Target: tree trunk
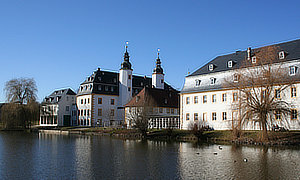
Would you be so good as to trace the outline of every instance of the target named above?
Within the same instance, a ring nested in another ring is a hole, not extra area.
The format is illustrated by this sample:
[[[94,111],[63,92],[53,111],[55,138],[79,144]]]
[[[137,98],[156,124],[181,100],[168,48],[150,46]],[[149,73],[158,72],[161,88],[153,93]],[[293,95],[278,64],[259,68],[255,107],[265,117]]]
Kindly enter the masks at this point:
[[[261,113],[261,121],[262,125],[261,123],[262,129],[261,140],[264,142],[268,141],[268,137],[267,126],[267,118],[266,113]]]

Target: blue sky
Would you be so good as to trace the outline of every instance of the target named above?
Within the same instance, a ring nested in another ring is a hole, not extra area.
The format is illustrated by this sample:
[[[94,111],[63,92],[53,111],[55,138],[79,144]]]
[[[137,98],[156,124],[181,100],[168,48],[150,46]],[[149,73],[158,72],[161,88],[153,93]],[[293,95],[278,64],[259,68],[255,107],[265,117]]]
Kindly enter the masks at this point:
[[[165,74],[165,80],[176,88],[181,89],[188,71],[192,72],[216,56],[233,52],[237,50],[244,50],[248,47],[254,48],[270,44],[292,40],[300,38],[300,16],[299,11],[300,1],[212,1],[190,0],[65,0],[42,1],[38,0],[0,0],[0,102],[5,101],[5,94],[3,90],[5,82],[13,78],[24,77],[34,78],[38,87],[38,97],[40,101],[55,89],[70,87],[76,90],[81,82],[95,70],[99,67],[103,69],[118,71],[122,60],[125,41],[129,41],[129,51],[135,74],[145,74],[150,76],[155,65],[157,47],[161,49],[161,59]]]

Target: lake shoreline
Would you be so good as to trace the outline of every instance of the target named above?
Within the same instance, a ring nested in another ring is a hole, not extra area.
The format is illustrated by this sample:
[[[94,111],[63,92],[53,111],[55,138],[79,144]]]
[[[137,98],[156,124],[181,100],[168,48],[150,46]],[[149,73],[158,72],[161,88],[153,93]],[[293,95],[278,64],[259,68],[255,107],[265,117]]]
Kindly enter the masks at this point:
[[[108,128],[79,128],[63,127],[61,128],[52,129],[42,128],[32,128],[30,132],[36,132],[54,134],[63,134],[67,135],[71,134],[86,135],[109,136],[122,139],[136,140],[140,140],[144,139],[153,140],[164,141],[169,140],[187,142],[206,142],[218,144],[222,143],[229,144],[248,145],[259,146],[300,146],[300,131],[277,132],[269,131],[269,142],[263,142],[259,140],[259,131],[243,131],[241,137],[237,139],[232,137],[232,131],[229,130],[225,131],[205,131],[202,137],[198,139],[191,131],[183,130],[152,130],[148,132],[146,137],[143,137],[141,133],[136,130]]]

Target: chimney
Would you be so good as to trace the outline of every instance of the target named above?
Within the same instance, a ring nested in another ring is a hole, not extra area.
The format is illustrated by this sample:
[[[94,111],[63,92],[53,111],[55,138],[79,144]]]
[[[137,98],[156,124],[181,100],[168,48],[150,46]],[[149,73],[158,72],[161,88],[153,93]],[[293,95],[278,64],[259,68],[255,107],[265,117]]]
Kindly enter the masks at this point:
[[[247,49],[247,60],[250,60],[251,58],[251,48],[249,46]]]

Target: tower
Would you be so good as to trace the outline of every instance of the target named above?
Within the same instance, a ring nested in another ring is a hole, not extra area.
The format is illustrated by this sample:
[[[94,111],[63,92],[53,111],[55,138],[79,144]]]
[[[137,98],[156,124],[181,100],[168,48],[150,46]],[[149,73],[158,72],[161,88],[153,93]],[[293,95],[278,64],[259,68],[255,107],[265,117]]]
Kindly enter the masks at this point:
[[[164,77],[163,70],[161,66],[161,62],[159,56],[160,49],[158,49],[156,62],[156,66],[153,71],[152,76],[152,86],[158,89],[164,89]]]
[[[130,101],[129,100],[132,98],[132,71],[131,64],[129,61],[129,54],[127,50],[128,48],[128,42],[126,42],[124,57],[124,61],[121,64],[121,68],[119,74],[119,85],[120,83],[119,90],[119,105],[122,106],[123,106]]]

